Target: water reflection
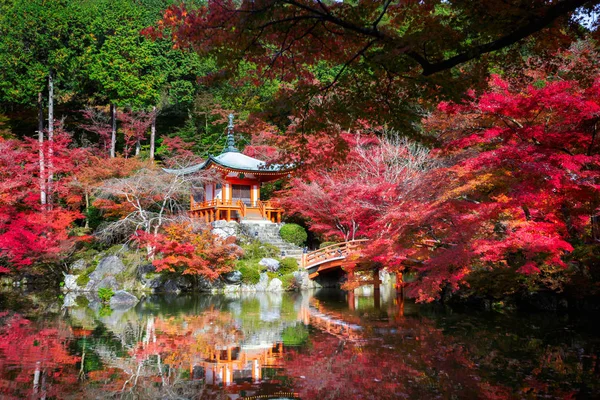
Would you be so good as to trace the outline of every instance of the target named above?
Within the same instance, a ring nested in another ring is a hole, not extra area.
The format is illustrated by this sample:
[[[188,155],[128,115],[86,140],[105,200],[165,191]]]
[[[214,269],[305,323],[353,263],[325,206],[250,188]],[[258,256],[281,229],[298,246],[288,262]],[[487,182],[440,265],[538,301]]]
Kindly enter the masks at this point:
[[[184,398],[207,399],[269,398],[340,399],[433,398],[591,398],[600,396],[599,339],[594,321],[545,315],[465,314],[399,301],[388,288],[382,288],[380,301],[375,301],[368,291],[357,291],[353,298],[342,291],[320,291],[312,293],[258,294],[219,296],[151,296],[129,310],[109,310],[81,299],[69,299],[67,305],[34,296],[20,296],[16,301],[13,293],[0,293],[0,305],[17,311],[0,311],[0,398]]]

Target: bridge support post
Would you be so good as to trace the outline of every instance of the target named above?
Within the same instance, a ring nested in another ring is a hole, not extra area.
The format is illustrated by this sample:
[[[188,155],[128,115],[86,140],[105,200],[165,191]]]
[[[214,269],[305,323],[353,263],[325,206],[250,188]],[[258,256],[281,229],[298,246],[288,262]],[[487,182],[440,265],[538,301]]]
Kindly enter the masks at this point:
[[[404,316],[404,286],[405,284],[403,278],[403,272],[396,272],[396,281],[395,285],[396,293],[396,301],[398,309],[397,310],[397,315],[399,318]]]
[[[404,299],[404,286],[403,273],[401,272],[397,272],[396,275],[396,281],[395,285],[396,293],[397,297]]]
[[[347,298],[348,306],[351,311],[354,311],[356,307],[355,306],[355,296],[354,289],[350,289],[347,294]]]
[[[355,296],[354,289],[350,289],[347,294],[347,298],[348,306],[351,311],[354,311],[356,307],[355,306]],[[352,281],[354,278],[354,272],[355,271],[351,270],[347,273],[348,275],[348,281]]]

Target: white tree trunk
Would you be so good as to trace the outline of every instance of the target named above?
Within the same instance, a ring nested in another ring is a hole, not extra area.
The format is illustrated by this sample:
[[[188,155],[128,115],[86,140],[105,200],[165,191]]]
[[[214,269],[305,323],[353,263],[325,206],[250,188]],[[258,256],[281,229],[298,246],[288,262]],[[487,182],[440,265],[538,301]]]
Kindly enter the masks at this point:
[[[139,140],[136,141],[135,151],[135,155],[138,156],[140,154],[141,148],[141,144]]]
[[[42,101],[43,97],[41,91],[38,94],[38,131],[39,153],[39,169],[40,171],[39,175],[40,197],[40,202],[43,208],[47,203],[46,183],[45,172],[45,159],[43,145],[44,147],[44,126],[43,103]]]
[[[111,121],[112,131],[111,140],[110,157],[113,158],[116,156],[116,144],[117,122],[117,112],[116,108],[117,108],[115,104],[111,104],[110,109],[111,117]]]
[[[53,71],[50,70],[48,78],[48,158],[47,162],[48,170],[47,200],[48,204],[52,204],[52,196],[54,172],[53,154],[54,124],[54,90]]]
[[[152,116],[151,132],[150,139],[150,157],[149,155],[150,160],[154,160],[155,146],[156,126],[156,106],[153,107]]]

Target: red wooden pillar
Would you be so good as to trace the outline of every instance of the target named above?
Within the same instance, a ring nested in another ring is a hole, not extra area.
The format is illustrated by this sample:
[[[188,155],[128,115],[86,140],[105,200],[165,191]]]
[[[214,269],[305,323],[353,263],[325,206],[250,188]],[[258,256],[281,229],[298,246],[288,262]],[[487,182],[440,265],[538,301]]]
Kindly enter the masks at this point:
[[[347,294],[347,298],[348,304],[349,309],[353,311],[355,310],[355,296],[354,289],[350,289]],[[348,281],[352,281],[354,278],[354,270],[350,270],[347,274],[347,277]]]
[[[230,222],[231,218],[231,210],[229,209],[227,209],[227,216],[226,218],[227,222]]]
[[[349,309],[353,311],[355,310],[355,296],[354,289],[351,289],[347,294],[347,300]]]
[[[403,273],[401,272],[397,272],[396,275],[396,285],[395,283],[396,294],[398,298],[404,298],[404,286]]]

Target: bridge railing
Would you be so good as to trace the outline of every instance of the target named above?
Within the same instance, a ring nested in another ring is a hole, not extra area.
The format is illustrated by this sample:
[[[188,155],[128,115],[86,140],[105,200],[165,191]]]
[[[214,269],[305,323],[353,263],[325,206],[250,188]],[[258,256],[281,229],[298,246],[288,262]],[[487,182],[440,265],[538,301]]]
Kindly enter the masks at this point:
[[[339,243],[324,247],[315,251],[313,251],[303,255],[302,260],[302,268],[310,268],[312,265],[319,264],[328,260],[340,258],[344,258],[358,250],[369,239],[359,239],[351,241]]]

